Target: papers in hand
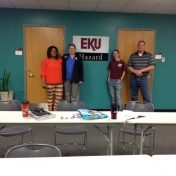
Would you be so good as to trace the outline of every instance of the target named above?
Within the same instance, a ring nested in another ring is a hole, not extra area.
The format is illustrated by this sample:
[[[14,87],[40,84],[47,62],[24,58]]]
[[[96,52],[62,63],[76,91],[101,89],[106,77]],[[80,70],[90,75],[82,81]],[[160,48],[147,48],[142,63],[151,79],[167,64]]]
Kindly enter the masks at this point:
[[[141,118],[142,117],[146,117],[142,115],[139,115],[139,112],[135,112],[128,110],[123,110],[120,115],[121,120],[122,119],[126,119],[126,121],[132,119]]]

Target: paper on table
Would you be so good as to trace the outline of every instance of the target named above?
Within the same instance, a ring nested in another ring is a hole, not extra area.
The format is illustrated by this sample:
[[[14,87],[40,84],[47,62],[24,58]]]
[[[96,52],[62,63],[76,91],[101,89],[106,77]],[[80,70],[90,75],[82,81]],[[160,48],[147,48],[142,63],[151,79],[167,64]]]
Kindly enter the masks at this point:
[[[118,118],[123,119],[129,120],[130,119],[134,119],[142,117],[146,117],[145,116],[139,115],[139,113],[128,110],[123,110],[122,112],[118,114]]]
[[[123,110],[122,112],[118,114],[118,118],[124,119],[128,119],[135,118],[138,116],[132,111],[128,110]]]

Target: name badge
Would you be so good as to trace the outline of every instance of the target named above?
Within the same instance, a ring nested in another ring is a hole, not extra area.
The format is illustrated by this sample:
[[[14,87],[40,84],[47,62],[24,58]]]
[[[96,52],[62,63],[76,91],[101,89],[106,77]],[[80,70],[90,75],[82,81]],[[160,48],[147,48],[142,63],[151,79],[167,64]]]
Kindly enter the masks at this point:
[[[118,67],[122,67],[122,64],[118,64]]]

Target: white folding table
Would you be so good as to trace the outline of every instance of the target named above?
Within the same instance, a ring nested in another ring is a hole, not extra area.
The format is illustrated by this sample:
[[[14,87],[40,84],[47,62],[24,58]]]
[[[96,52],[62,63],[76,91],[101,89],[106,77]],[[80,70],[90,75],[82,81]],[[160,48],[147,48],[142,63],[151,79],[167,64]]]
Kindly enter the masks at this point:
[[[18,111],[0,111],[0,125],[25,125],[25,124],[33,126],[42,125],[48,126],[49,125],[58,125],[58,124],[62,125],[66,125],[70,124],[74,125],[83,124],[87,126],[89,125],[91,126],[100,125],[104,125],[108,126],[108,137],[107,135],[108,141],[108,146],[107,153],[111,155],[113,155],[113,126],[114,126],[120,123],[122,123],[125,121],[122,119],[116,119],[114,120],[110,118],[110,112],[108,111],[104,111],[103,113],[108,115],[108,118],[104,119],[92,120],[85,120],[81,118],[77,118],[71,119],[71,118],[73,114],[78,113],[75,111],[57,111],[51,112],[56,115],[56,118],[39,121],[38,121],[31,117],[22,117],[22,112]]]
[[[176,176],[176,169],[175,167],[176,155],[153,155],[152,157],[153,159],[159,167],[166,175],[171,176]]]
[[[107,175],[112,176],[123,175],[130,176],[128,175],[145,176],[165,176],[164,172],[160,169],[151,157],[147,155],[129,155],[123,156],[94,156],[72,157],[64,157],[42,158],[0,158],[1,175],[28,176],[48,175],[55,176],[61,175],[68,176],[102,176]]]
[[[140,125],[141,127],[141,132],[140,149],[140,154],[142,154],[143,150],[143,134],[144,130],[143,125],[176,125],[176,113],[174,112],[136,112],[140,115],[145,116],[145,117],[134,119],[128,120],[127,123],[130,124],[134,124],[135,126],[135,130],[137,129],[137,125]],[[133,149],[133,154],[135,154],[135,146],[137,145],[135,145]],[[136,144],[136,139],[135,138],[135,142]]]
[[[22,117],[22,113],[19,111],[0,111],[0,125],[16,125],[20,124],[37,125],[46,125],[44,126],[61,124],[64,125],[70,124],[74,125],[83,124],[87,126],[104,125],[108,126],[108,135],[109,133],[108,140],[108,154],[112,155],[113,153],[113,127],[117,125],[117,124],[124,123],[126,120],[120,117],[121,112],[117,112],[119,113],[117,117],[117,119],[111,119],[110,111],[102,111],[103,113],[108,115],[108,118],[104,119],[92,120],[85,120],[81,118],[79,118],[71,119],[71,116],[77,112],[75,111],[56,111],[52,113],[56,114],[56,118],[46,120],[38,121],[32,118],[33,117],[28,117],[26,118]],[[135,119],[127,120],[128,125],[129,124],[134,124],[136,129],[138,124],[139,126],[140,124],[142,132],[141,135],[140,150],[140,154],[142,154],[143,146],[143,125],[147,125],[145,124],[152,125],[175,125],[176,123],[176,113],[172,112],[136,112],[140,115],[146,116],[144,117]],[[134,145],[133,154],[135,154],[135,146],[137,145]],[[64,119],[60,118],[63,117]],[[65,118],[68,117],[68,119]]]

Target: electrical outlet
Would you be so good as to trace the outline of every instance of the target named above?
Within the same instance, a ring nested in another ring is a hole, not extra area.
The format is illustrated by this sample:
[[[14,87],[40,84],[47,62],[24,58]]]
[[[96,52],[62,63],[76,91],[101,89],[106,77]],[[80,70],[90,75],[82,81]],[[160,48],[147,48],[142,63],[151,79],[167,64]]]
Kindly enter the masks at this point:
[[[162,57],[161,62],[165,62],[165,57]]]

